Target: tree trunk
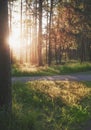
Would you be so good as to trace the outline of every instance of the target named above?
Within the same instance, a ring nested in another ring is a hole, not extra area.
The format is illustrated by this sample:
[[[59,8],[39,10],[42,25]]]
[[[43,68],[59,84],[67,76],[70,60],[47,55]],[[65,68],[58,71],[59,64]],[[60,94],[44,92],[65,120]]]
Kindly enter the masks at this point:
[[[12,14],[13,4],[13,0],[11,0],[9,3],[9,32],[11,36],[12,34]],[[12,65],[14,60],[13,59],[13,47],[12,50],[10,46],[10,55],[11,59],[11,63]]]
[[[40,0],[39,3],[39,25],[38,38],[38,57],[39,63],[38,64],[39,66],[43,65],[42,60],[42,0]]]
[[[21,0],[21,5],[20,9],[21,13],[20,18],[20,37],[21,35],[20,39],[21,37],[20,43],[21,41],[20,46],[20,64],[24,63],[23,62],[23,58],[21,57],[23,57],[22,52],[22,48],[23,50],[22,45],[22,11],[23,5],[23,1]]]
[[[2,107],[6,106],[6,110],[10,110],[11,108],[11,78],[10,63],[10,51],[8,43],[8,31],[9,33],[8,24],[8,0],[0,0],[0,107]]]
[[[50,9],[50,13],[49,26],[49,55],[48,59],[49,57],[48,62],[49,67],[50,66],[52,61],[52,51],[51,48],[52,50],[51,46],[52,48],[51,41],[51,37],[50,39],[51,35],[51,31],[52,23],[52,19],[53,7],[53,0],[51,0],[50,7],[51,5]]]

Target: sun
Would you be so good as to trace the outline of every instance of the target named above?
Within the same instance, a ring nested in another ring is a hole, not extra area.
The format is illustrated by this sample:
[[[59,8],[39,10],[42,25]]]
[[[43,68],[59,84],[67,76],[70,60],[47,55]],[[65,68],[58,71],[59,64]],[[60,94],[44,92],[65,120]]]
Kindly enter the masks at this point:
[[[20,33],[19,29],[14,29],[12,33],[10,33],[9,40],[10,49],[15,50],[20,48],[20,41],[21,43]]]
[[[11,51],[10,55],[11,53],[13,57],[15,57],[18,61],[20,56],[21,43],[20,30],[20,28],[13,28],[12,32],[9,34],[9,39],[10,53]]]

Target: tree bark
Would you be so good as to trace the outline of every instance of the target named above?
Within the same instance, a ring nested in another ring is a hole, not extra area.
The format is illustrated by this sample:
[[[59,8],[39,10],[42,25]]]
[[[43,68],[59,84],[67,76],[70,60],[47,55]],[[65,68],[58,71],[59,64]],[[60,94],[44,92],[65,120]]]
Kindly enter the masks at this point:
[[[8,36],[9,32],[8,25],[8,0],[0,0],[0,107],[2,107],[7,106],[5,108],[7,109],[5,110],[11,109],[11,104],[12,106],[11,99],[11,78],[10,63],[10,51],[8,41]]]
[[[38,65],[41,66],[43,65],[42,60],[42,0],[40,0],[39,3],[39,24],[38,37],[38,58],[39,62]]]
[[[21,4],[20,7],[21,5],[20,10],[21,13],[20,18],[20,37],[21,35],[20,39],[21,37],[20,43],[21,41],[20,46],[20,64],[23,64],[23,59],[22,56],[23,58],[22,52],[22,48],[23,50],[22,45],[22,40],[23,42],[22,37],[22,29],[23,31],[22,26],[22,14],[23,16],[22,12],[23,6],[23,1],[21,0]]]
[[[51,39],[50,36],[51,38],[51,33],[52,21],[53,8],[53,0],[51,0],[50,5],[50,12],[49,25],[49,55],[48,59],[49,57],[48,62],[49,67],[50,66],[52,61],[52,48],[50,47],[52,47],[51,43]]]
[[[11,97],[11,78],[10,63],[10,51],[8,41],[8,36],[9,32],[8,25],[8,0],[0,0],[0,107],[2,107],[6,106],[6,110],[10,110],[11,108],[12,103],[10,102],[12,102]]]

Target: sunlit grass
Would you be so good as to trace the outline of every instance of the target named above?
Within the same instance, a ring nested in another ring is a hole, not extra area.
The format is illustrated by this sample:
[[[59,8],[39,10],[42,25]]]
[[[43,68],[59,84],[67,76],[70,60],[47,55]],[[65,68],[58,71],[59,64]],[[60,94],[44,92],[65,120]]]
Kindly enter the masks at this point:
[[[35,82],[33,81],[29,83],[27,84],[29,84],[28,87],[30,84],[30,88],[32,86],[33,89],[39,91],[48,95],[49,95],[49,97],[53,98],[51,99],[59,98],[64,102],[67,104],[71,105],[75,105],[75,104],[79,103],[79,102],[85,95],[89,95],[89,93],[91,90],[91,89],[86,87],[86,86],[79,82],[78,84],[78,82],[62,81],[54,81],[56,82],[52,81],[48,81],[44,80],[46,81],[35,81]]]
[[[50,66],[44,66],[40,67],[30,66],[29,65],[25,66],[19,66],[13,65],[12,70],[12,75],[15,76],[37,76],[50,75],[54,75],[67,74],[80,72],[84,72],[91,71],[91,63],[82,63],[84,64],[76,63],[68,63],[64,65],[55,65],[48,67]]]
[[[17,83],[13,84],[12,94],[13,98],[12,107],[12,114],[4,114],[4,111],[0,110],[0,129],[7,130],[87,130],[82,128],[88,127],[86,126],[86,122],[91,116],[91,82],[87,82],[79,83],[81,82],[57,81],[32,81],[34,82],[29,82],[25,84],[21,83]]]

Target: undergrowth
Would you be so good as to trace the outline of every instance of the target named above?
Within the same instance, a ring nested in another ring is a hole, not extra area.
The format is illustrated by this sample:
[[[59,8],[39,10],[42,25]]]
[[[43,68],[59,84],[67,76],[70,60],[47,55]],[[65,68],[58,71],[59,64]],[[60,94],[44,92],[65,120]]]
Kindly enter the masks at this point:
[[[13,97],[12,106],[12,113],[6,113],[2,110],[0,110],[0,129],[5,130],[83,130],[85,123],[91,116],[91,82],[82,83],[78,82],[60,81],[33,81],[25,84],[21,83],[17,83],[13,84],[12,93]]]
[[[23,67],[19,66],[13,65],[12,70],[12,75],[15,76],[41,76],[45,75],[43,76],[47,75],[51,75],[49,76],[54,75],[67,74],[81,72],[91,71],[91,64],[89,63],[82,63],[84,64],[76,63],[68,63],[70,64],[60,65],[54,65],[49,67],[47,66],[37,67],[25,66],[27,67],[21,66]]]

